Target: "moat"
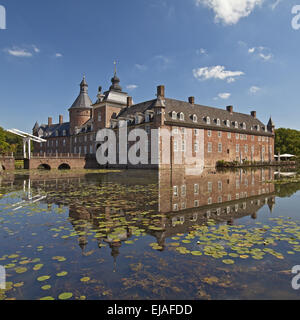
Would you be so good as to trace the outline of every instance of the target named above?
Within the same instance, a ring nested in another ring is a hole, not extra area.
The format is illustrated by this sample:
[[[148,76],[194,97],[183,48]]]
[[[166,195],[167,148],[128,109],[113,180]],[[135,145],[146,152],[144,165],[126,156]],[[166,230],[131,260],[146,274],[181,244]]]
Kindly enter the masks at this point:
[[[0,300],[9,299],[25,300],[32,299],[98,299],[102,300],[119,299],[299,299],[299,291],[292,289],[292,267],[300,264],[300,183],[296,181],[275,184],[276,175],[273,168],[254,169],[218,172],[214,170],[196,172],[192,170],[160,171],[143,170],[88,172],[31,172],[21,171],[0,176],[0,264],[6,269],[6,290],[0,290]]]

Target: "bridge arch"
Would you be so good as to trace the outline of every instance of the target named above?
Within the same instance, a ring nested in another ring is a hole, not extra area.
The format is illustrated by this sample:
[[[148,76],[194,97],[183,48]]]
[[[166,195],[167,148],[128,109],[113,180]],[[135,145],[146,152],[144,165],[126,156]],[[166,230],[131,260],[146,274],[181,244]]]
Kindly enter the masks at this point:
[[[71,169],[70,165],[66,163],[61,163],[63,164],[59,165],[58,170],[70,170]]]
[[[49,164],[47,164],[43,163],[45,164],[40,164],[37,169],[42,170],[51,170],[51,168]]]

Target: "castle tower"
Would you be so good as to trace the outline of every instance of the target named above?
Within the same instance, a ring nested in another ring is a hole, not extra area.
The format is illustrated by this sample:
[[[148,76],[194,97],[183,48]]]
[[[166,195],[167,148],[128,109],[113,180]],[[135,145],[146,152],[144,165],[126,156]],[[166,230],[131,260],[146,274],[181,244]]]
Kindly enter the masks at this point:
[[[269,131],[273,133],[275,133],[275,126],[273,121],[271,117],[270,117],[269,121],[267,125],[268,132]]]
[[[70,132],[72,136],[75,132],[76,128],[81,126],[88,121],[91,117],[92,106],[92,102],[88,95],[88,85],[84,76],[82,81],[80,84],[80,93],[79,95],[69,110],[70,120]]]

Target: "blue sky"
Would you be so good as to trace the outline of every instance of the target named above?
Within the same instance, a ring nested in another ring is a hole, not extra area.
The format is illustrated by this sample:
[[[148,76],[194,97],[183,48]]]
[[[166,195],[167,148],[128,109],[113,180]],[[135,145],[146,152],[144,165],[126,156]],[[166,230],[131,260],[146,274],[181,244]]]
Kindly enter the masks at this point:
[[[49,115],[57,122],[59,113],[68,119],[68,109],[78,95],[80,82],[84,73],[89,84],[89,94],[92,100],[96,99],[98,85],[108,90],[114,67],[113,61],[118,60],[118,73],[123,89],[132,95],[135,103],[154,98],[157,85],[165,84],[167,97],[185,100],[190,96],[195,96],[196,103],[225,108],[226,105],[233,105],[236,111],[247,113],[256,109],[259,119],[266,123],[271,115],[277,127],[288,127],[300,130],[300,30],[294,30],[291,25],[293,5],[300,4],[300,0],[117,0],[62,0],[43,1],[35,0],[0,0],[0,4],[6,8],[7,30],[0,30],[0,126],[30,131],[37,119],[39,123],[46,123]]]

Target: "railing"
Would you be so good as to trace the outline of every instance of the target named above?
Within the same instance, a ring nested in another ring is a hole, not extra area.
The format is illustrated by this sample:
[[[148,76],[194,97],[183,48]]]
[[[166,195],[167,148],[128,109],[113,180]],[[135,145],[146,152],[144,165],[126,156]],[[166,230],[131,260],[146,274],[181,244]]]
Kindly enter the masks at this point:
[[[41,154],[37,153],[39,154],[32,154],[31,158],[36,158],[41,159],[50,158],[54,159],[61,158],[80,159],[82,159],[86,158],[86,156],[82,154],[78,154],[64,153],[51,153],[49,154],[45,153]]]
[[[9,159],[14,158],[14,154],[12,153],[0,153],[0,158],[11,158]]]

